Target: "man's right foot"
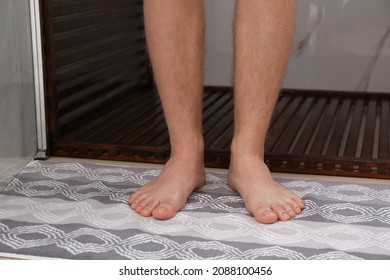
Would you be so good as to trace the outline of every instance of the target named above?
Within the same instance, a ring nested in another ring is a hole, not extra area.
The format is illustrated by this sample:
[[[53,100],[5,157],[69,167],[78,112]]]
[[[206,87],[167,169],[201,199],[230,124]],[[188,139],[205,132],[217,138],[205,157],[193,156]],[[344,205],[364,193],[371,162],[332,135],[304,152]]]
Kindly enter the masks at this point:
[[[171,158],[166,164],[160,176],[155,180],[143,186],[129,197],[129,205],[139,214],[146,217],[152,216],[156,219],[161,220],[171,219],[175,214],[183,208],[188,198],[193,191],[202,187],[205,182],[205,175],[203,157],[191,156],[185,156],[179,155]]]

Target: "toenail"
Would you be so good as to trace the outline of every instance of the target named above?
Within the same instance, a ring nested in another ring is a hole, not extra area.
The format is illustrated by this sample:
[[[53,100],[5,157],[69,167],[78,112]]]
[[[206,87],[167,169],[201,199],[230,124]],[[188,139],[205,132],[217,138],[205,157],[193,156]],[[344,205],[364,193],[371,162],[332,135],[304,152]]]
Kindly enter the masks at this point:
[[[263,212],[264,217],[265,216],[269,216],[268,215],[272,214],[272,211],[267,210]]]

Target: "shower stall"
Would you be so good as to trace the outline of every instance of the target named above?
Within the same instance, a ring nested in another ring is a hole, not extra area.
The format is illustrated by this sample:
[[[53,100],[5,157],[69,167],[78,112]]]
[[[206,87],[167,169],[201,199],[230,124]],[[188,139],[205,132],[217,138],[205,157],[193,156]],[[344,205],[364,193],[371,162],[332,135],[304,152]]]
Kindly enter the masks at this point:
[[[45,131],[47,138],[43,137],[42,153],[48,156],[57,156],[159,163],[164,163],[170,155],[169,139],[159,98],[153,83],[153,78],[148,59],[143,22],[143,0],[97,0],[89,1],[67,0],[39,0],[39,7],[42,37],[42,69],[44,85],[43,104],[45,122],[40,129]],[[316,88],[307,81],[314,78],[305,74],[306,80],[294,83],[288,75],[279,97],[269,130],[266,146],[266,162],[272,171],[382,178],[390,178],[390,139],[389,123],[390,95],[364,86],[353,90]],[[203,125],[206,148],[205,153],[206,165],[210,167],[228,167],[230,142],[233,131],[233,90],[229,82],[212,84],[206,78],[203,101]],[[298,57],[313,62],[313,51],[329,39],[321,29],[328,16],[324,1],[312,1],[297,11],[307,17],[298,17],[297,39],[288,72],[298,75],[300,71],[317,72],[302,64]],[[212,9],[214,4],[221,6],[221,1],[205,1]],[[323,59],[324,65],[329,65],[329,59]],[[383,37],[381,43],[385,45],[387,37]],[[345,7],[350,1],[343,1]]]

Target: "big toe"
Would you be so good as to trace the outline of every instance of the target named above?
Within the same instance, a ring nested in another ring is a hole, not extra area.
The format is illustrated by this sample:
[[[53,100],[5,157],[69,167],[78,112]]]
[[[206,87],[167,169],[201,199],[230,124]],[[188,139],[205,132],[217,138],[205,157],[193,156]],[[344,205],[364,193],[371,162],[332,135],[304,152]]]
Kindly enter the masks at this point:
[[[152,214],[155,219],[162,220],[166,220],[171,218],[175,216],[175,214],[181,209],[177,209],[170,203],[161,203],[154,209]]]
[[[266,224],[270,224],[275,223],[278,219],[278,215],[273,211],[269,208],[259,208],[252,212],[252,214],[255,218],[255,219],[261,223]]]

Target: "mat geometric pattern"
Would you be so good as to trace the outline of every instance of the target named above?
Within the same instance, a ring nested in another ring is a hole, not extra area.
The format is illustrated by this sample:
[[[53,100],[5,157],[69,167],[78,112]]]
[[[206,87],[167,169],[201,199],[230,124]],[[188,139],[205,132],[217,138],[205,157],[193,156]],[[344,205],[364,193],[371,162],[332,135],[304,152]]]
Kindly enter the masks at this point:
[[[272,225],[258,224],[245,209],[242,199],[227,187],[225,177],[219,174],[207,173],[207,184],[200,190],[191,195],[185,208],[170,221],[157,221],[152,218],[139,217],[127,204],[128,196],[138,188],[159,175],[160,170],[74,163],[50,163],[42,161],[33,161],[7,185],[0,188],[0,252],[41,257],[73,259],[260,259],[318,260],[323,259],[390,259],[390,188],[385,185],[359,185],[336,182],[289,179],[276,179],[304,199],[306,207],[298,217],[288,222],[278,222]]]

